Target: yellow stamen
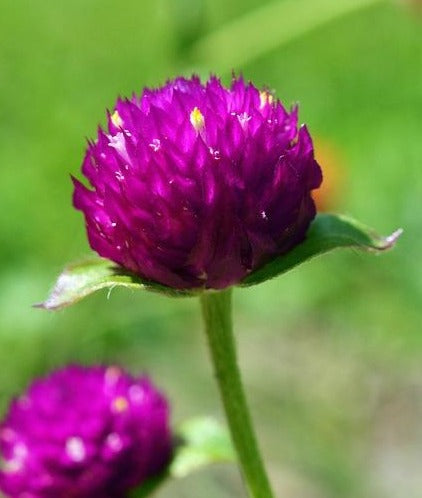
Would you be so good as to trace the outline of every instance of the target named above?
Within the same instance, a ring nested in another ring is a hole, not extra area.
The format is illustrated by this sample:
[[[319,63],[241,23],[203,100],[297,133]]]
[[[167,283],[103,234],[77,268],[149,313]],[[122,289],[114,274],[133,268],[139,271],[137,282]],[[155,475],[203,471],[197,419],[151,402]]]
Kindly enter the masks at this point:
[[[123,122],[117,110],[115,110],[113,114],[111,116],[111,120],[114,126],[117,127],[121,127],[123,126]]]
[[[204,116],[201,112],[198,107],[196,107],[191,111],[190,116],[190,122],[197,132],[199,132],[204,128],[205,124]]]
[[[259,95],[260,97],[260,106],[261,110],[266,104],[272,104],[274,99],[273,95],[271,94],[267,91],[261,91]]]
[[[127,410],[129,406],[128,402],[126,398],[122,396],[118,396],[120,397],[115,398],[112,403],[112,409],[114,412],[121,413]]]

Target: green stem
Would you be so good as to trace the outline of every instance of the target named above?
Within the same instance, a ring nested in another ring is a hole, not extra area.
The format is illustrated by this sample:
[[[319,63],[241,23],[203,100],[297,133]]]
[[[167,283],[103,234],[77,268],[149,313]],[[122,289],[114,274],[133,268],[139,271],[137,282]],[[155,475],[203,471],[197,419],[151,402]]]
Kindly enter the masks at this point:
[[[222,292],[203,293],[200,298],[208,341],[217,381],[233,441],[244,477],[252,498],[272,498],[273,496],[258,448],[241,380],[239,368],[237,363],[236,348],[233,334],[232,317],[231,290],[220,291]]]

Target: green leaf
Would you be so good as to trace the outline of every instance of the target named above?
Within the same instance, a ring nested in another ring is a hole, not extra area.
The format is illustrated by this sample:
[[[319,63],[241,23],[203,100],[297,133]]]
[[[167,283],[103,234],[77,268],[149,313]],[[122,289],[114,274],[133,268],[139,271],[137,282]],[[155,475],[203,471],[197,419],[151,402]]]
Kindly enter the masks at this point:
[[[235,453],[228,433],[224,427],[214,419],[206,417],[192,419],[185,422],[180,428],[177,434],[177,438],[178,442],[175,447],[175,455],[168,469],[163,473],[158,476],[151,479],[146,482],[132,494],[132,498],[143,498],[152,494],[166,479],[173,478],[182,478],[199,469],[204,466],[217,463],[230,463],[236,460]]]
[[[186,422],[181,426],[179,434],[181,438],[182,443],[179,447],[170,468],[170,475],[177,478],[183,477],[203,466],[215,463],[230,462],[234,462],[236,459],[229,434],[224,427],[215,420],[206,416],[205,418],[195,418]]]
[[[257,284],[283,273],[313,257],[339,247],[353,247],[365,250],[379,251],[391,248],[401,233],[400,229],[388,237],[381,237],[377,235],[370,229],[349,218],[328,214],[319,214],[312,223],[307,235],[306,240],[291,251],[274,259],[262,267],[249,274],[239,285],[244,286],[249,286]],[[51,292],[45,301],[34,306],[50,310],[55,310],[68,306],[97,291],[104,288],[112,289],[120,286],[135,290],[145,290],[159,293],[174,297],[186,297],[199,295],[204,289],[186,290],[174,289],[139,277],[105,259],[99,258],[91,258],[84,261],[69,265],[58,278]]]
[[[105,288],[112,289],[116,287],[125,287],[134,290],[145,290],[162,293],[174,297],[184,297],[195,295],[195,292],[184,290],[178,290],[143,279],[112,263],[108,260],[100,258],[91,258],[84,261],[72,264],[66,267],[57,280],[51,292],[45,301],[34,306],[50,310],[57,310],[75,303],[87,296],[101,289]]]
[[[316,256],[340,247],[357,249],[376,252],[391,248],[402,233],[401,228],[387,237],[381,237],[369,228],[350,218],[331,214],[319,214],[312,223],[304,241],[289,252],[273,259],[268,263],[249,274],[239,285],[244,286],[250,286],[255,285],[275,277]]]

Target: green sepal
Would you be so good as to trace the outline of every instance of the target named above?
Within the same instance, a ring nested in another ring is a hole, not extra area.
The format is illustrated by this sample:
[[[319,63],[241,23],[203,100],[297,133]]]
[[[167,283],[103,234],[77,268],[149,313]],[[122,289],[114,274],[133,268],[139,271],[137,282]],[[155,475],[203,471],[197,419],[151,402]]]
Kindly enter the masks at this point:
[[[252,272],[241,281],[237,286],[252,286],[273,278],[314,257],[337,248],[353,248],[375,252],[392,248],[403,230],[398,230],[388,237],[382,237],[378,235],[371,229],[350,218],[331,214],[319,214],[312,223],[304,241],[285,254],[279,256]],[[67,266],[57,280],[52,290],[45,301],[34,306],[50,310],[56,310],[73,304],[87,296],[101,289],[107,288],[124,287],[134,290],[145,290],[163,294],[172,297],[189,297],[199,295],[205,289],[177,289],[144,279],[105,259],[99,258],[91,258]]]
[[[134,290],[145,290],[159,293],[174,297],[188,297],[198,294],[195,291],[174,289],[161,284],[144,279],[116,265],[108,260],[100,258],[90,258],[80,262],[74,263],[67,266],[59,276],[53,288],[44,302],[35,305],[35,307],[43,308],[49,310],[56,310],[73,304],[79,301],[85,297],[101,289],[112,289],[116,287],[125,287]]]
[[[311,224],[304,241],[285,254],[277,257],[252,272],[240,282],[239,286],[250,286],[258,284],[278,276],[307,261],[319,255],[338,248],[353,248],[366,251],[378,252],[390,249],[402,233],[401,229],[395,231],[390,236],[384,237],[378,235],[371,229],[351,218],[345,216],[330,214],[318,214]]]

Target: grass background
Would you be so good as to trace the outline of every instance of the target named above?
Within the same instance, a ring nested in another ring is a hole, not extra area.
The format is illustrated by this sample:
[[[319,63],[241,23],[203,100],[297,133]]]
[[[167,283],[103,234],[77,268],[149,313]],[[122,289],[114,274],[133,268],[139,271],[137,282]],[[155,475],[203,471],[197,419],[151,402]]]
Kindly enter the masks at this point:
[[[395,251],[378,257],[350,252],[332,253],[281,278],[249,290],[236,290],[235,309],[241,364],[260,440],[278,496],[286,498],[417,498],[422,496],[420,465],[422,454],[422,345],[421,322],[422,284],[422,169],[422,12],[404,3],[385,1],[330,22],[286,44],[278,45],[232,68],[258,84],[268,84],[285,103],[300,102],[301,120],[309,125],[331,189],[324,200],[327,208],[350,214],[386,234],[400,226],[406,230]],[[4,411],[11,397],[21,391],[31,378],[69,362],[120,362],[135,372],[147,369],[172,399],[174,423],[190,416],[210,413],[222,417],[206,354],[197,302],[192,299],[174,301],[155,295],[114,290],[108,300],[104,291],[69,309],[53,314],[30,308],[32,303],[42,300],[64,263],[89,254],[81,214],[72,209],[69,173],[78,174],[86,136],[91,137],[118,94],[126,95],[179,74],[219,72],[229,82],[224,59],[237,56],[238,38],[228,42],[220,58],[209,45],[208,59],[196,50],[205,36],[222,28],[228,29],[247,14],[252,29],[242,35],[249,39],[267,28],[265,23],[254,23],[254,15],[266,2],[255,0],[159,0],[154,2],[97,0],[52,1],[2,0],[0,23],[0,409]],[[159,497],[242,497],[240,478],[232,467],[216,467],[162,488]],[[280,19],[280,30],[299,19]],[[308,9],[318,9],[318,0],[307,0]]]

